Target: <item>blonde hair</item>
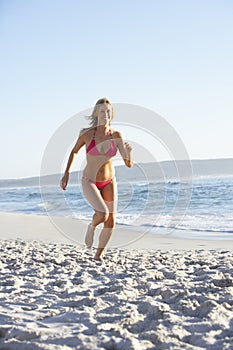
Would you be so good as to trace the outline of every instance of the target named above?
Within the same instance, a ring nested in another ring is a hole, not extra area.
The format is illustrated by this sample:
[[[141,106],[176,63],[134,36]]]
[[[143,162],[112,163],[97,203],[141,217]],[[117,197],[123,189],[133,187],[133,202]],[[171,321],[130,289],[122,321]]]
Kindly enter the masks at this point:
[[[96,103],[93,110],[92,114],[90,116],[86,116],[88,117],[86,118],[90,120],[90,126],[93,128],[97,126],[98,118],[97,120],[98,114],[98,112],[101,105],[106,103],[110,105],[112,109],[111,118],[110,122],[111,122],[114,116],[114,110],[112,105],[108,99],[106,98],[100,98]]]

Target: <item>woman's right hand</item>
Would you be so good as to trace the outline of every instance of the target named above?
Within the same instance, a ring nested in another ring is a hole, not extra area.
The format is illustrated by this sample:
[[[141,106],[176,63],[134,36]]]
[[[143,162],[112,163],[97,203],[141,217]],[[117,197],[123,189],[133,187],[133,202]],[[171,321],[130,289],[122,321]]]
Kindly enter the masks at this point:
[[[64,190],[66,190],[67,185],[69,178],[69,173],[65,173],[60,182],[60,187]]]

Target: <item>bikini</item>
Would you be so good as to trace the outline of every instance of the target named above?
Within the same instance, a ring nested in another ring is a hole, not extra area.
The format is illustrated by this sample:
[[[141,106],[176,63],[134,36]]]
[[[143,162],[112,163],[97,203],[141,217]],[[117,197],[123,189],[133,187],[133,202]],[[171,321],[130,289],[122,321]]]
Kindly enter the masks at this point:
[[[92,139],[86,150],[86,152],[88,155],[95,156],[102,156],[111,157],[115,156],[117,152],[117,148],[112,137],[112,132],[110,129],[110,133],[111,139],[110,146],[109,150],[105,153],[100,153],[96,146],[95,138],[97,129],[95,128]],[[100,191],[108,184],[113,182],[113,178],[105,181],[95,181],[91,180],[84,176],[83,177],[83,178],[96,185],[96,186]]]

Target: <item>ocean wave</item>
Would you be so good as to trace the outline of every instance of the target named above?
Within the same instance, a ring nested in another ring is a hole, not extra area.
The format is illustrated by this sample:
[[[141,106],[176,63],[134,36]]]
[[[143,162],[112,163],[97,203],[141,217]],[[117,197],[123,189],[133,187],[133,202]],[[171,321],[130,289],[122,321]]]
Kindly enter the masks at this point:
[[[207,233],[209,232],[216,233],[233,234],[233,216],[226,216],[210,215],[212,216],[204,215],[195,216],[189,215],[176,216],[170,215],[160,215],[156,216],[152,215],[131,215],[117,214],[117,223],[132,226],[144,228],[143,227],[154,229],[153,228],[160,229],[158,228],[173,230],[192,231],[197,232]]]
[[[117,223],[123,225],[131,226],[138,228],[153,230],[178,230],[182,232],[190,231],[202,234],[208,236],[212,234],[221,234],[230,236],[233,232],[233,178],[212,179],[200,180],[195,179],[193,182],[191,202],[187,204],[187,195],[191,189],[183,183],[181,185],[179,181],[170,181],[161,183],[149,182],[119,183],[118,190],[118,206]],[[0,199],[1,211],[23,213],[30,213],[42,215],[66,216],[79,218],[85,220],[90,220],[93,214],[93,210],[88,204],[78,186],[70,186],[68,190],[64,192],[60,188],[53,186],[44,187],[41,195],[41,187],[37,187],[10,189],[0,189]]]

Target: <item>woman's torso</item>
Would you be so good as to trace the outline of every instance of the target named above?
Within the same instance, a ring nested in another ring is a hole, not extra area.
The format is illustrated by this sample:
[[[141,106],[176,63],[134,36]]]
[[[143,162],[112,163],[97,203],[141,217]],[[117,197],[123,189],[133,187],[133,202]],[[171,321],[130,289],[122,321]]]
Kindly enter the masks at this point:
[[[112,160],[115,155],[117,151],[117,147],[114,138],[114,133],[111,129],[109,135],[102,138],[97,135],[96,129],[88,129],[86,136],[86,157],[87,163],[83,173],[86,177],[93,181],[105,181],[111,179],[115,176],[115,171]]]

